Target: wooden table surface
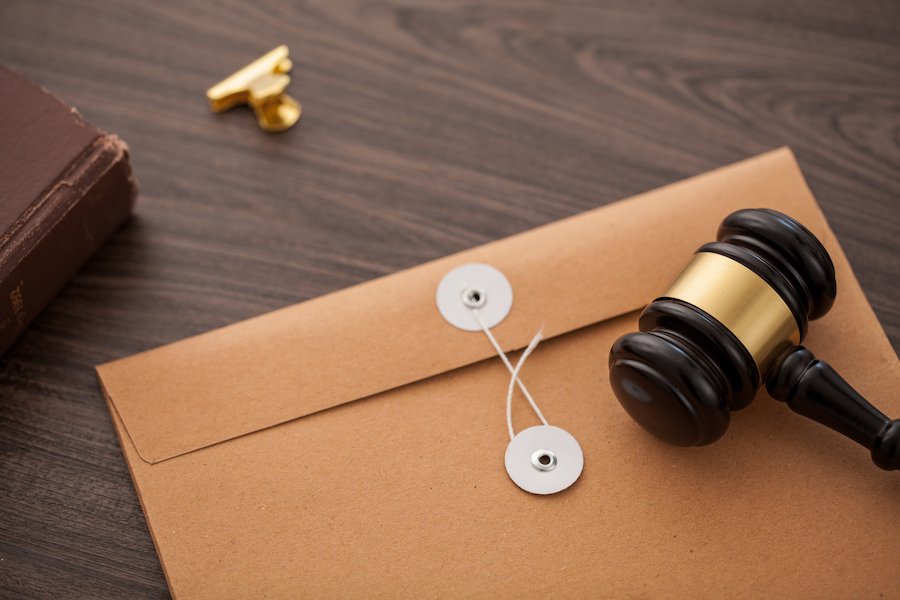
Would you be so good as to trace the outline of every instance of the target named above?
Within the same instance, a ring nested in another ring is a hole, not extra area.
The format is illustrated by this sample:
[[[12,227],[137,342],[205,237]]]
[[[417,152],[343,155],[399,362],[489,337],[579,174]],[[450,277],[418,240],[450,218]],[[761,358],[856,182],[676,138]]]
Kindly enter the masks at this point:
[[[95,256],[0,362],[0,596],[36,598],[166,598],[167,588],[92,366],[462,250],[784,145],[791,146],[896,350],[900,341],[900,4],[891,2],[686,1],[574,3],[555,1],[490,2],[344,1],[194,3],[4,0],[0,5],[0,59],[78,107],[88,120],[128,141],[141,190],[135,217]],[[290,90],[305,106],[301,125],[282,135],[263,134],[246,108],[212,116],[202,94],[210,84],[280,43],[288,44],[296,66]]]

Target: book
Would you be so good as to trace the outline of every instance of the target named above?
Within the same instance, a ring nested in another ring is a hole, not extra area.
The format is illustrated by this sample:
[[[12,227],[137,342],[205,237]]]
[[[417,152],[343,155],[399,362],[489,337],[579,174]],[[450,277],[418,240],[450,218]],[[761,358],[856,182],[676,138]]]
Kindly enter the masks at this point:
[[[137,190],[128,159],[128,147],[122,140],[97,128],[85,121],[77,111],[46,90],[0,64],[0,355],[6,350],[103,242],[122,224],[132,210]]]

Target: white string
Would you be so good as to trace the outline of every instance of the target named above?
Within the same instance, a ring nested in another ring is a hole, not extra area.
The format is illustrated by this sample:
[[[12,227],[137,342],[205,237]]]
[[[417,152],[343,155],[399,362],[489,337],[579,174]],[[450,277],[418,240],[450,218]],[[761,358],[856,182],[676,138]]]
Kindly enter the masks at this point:
[[[539,330],[532,339],[519,359],[512,374],[508,388],[506,402],[506,415],[509,434],[511,441],[514,437],[514,432],[512,422],[512,398],[514,391],[516,382],[522,383],[517,377],[526,359],[538,345],[542,339],[542,330]],[[529,395],[529,402],[537,415],[544,425],[549,425],[534,401]]]
[[[545,425],[549,425],[533,398],[518,375],[527,358],[542,340],[542,331],[538,331],[525,350],[514,368],[494,336],[481,317],[477,308],[470,308],[473,315],[511,375],[506,401],[506,416],[509,435],[511,440],[515,437],[512,421],[511,406],[514,389],[517,384],[538,418]]]

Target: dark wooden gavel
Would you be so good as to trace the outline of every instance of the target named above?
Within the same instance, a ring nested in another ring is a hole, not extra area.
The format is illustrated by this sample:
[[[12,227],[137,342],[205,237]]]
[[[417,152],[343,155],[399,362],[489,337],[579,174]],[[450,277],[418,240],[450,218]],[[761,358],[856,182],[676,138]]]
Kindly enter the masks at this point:
[[[747,209],[728,215],[719,228],[716,242],[705,244],[664,295],[651,302],[640,315],[638,332],[626,334],[614,343],[609,358],[611,386],[623,407],[641,426],[664,441],[681,446],[706,445],[720,438],[729,426],[731,412],[749,405],[764,382],[770,396],[786,403],[794,411],[836,430],[869,449],[875,465],[887,470],[900,469],[900,420],[891,420],[863,398],[828,365],[799,344],[806,338],[808,322],[828,313],[837,295],[833,262],[817,238],[793,218],[770,209]]]

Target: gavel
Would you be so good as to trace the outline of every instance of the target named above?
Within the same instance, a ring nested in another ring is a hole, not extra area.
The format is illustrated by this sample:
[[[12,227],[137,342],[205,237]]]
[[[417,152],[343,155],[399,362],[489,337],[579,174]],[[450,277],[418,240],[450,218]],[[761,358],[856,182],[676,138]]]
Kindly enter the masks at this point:
[[[681,446],[707,445],[719,439],[729,427],[731,412],[742,409],[752,401],[763,384],[771,397],[787,404],[793,411],[835,430],[869,449],[874,463],[883,470],[900,470],[900,420],[891,420],[855,391],[833,368],[799,344],[806,338],[809,321],[822,317],[832,308],[836,295],[835,271],[830,256],[817,238],[795,219],[771,209],[746,209],[732,213],[720,224],[716,241],[703,245],[667,291],[644,309],[639,318],[639,331],[621,336],[612,347],[609,360],[610,380],[614,393],[625,410],[642,427],[665,442]]]

